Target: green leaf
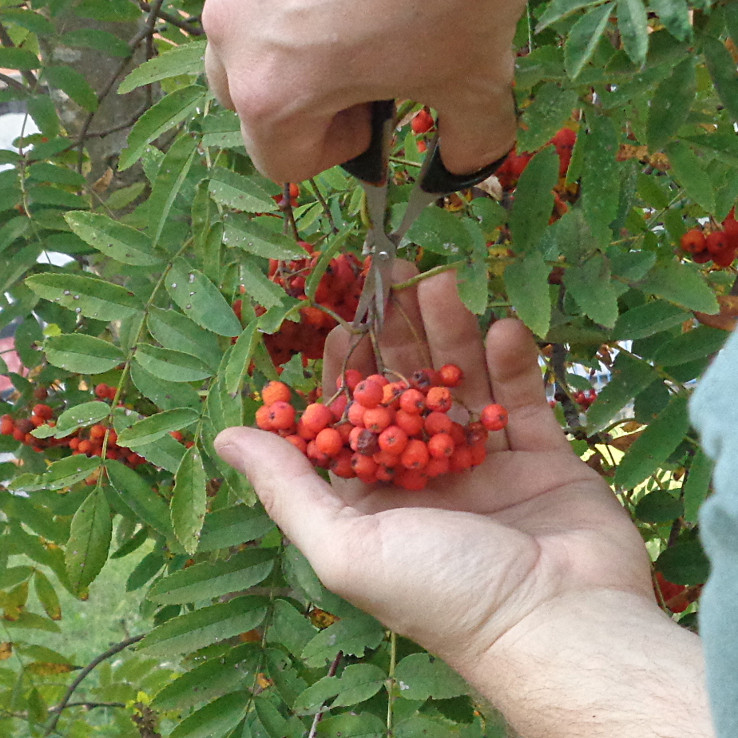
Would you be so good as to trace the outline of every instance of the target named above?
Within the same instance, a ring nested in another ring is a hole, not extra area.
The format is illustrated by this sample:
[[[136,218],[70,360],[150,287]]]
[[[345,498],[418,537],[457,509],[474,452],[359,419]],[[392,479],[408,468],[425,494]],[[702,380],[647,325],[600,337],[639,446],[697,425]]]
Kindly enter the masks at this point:
[[[55,435],[58,438],[68,435],[79,428],[91,425],[99,422],[107,417],[111,411],[110,405],[101,401],[90,401],[72,407],[62,412],[56,420]]]
[[[175,535],[190,556],[197,550],[199,539],[205,516],[207,499],[206,488],[206,476],[202,460],[196,445],[192,445],[184,454],[175,475],[175,482],[170,503],[170,514]]]
[[[245,257],[241,276],[241,281],[244,286],[246,295],[260,305],[269,308],[281,305],[285,301],[286,295],[284,289],[269,279],[262,271],[256,259],[252,257]]]
[[[655,563],[657,570],[662,572],[666,579],[676,584],[689,586],[701,584],[705,582],[709,573],[709,562],[699,540],[681,541],[665,550],[660,554]]]
[[[738,122],[738,74],[735,63],[730,53],[724,44],[717,39],[710,37],[705,37],[703,46],[706,64],[712,78],[715,88],[727,111],[734,120]]]
[[[263,597],[243,596],[226,602],[202,608],[176,617],[155,628],[140,642],[138,649],[146,651],[148,655],[170,658],[174,655],[191,652],[255,628],[262,622],[267,610],[267,602]]]
[[[419,216],[408,231],[406,238],[410,241],[419,245],[425,250],[452,258],[458,258],[460,254],[468,251],[470,247],[468,231],[464,228],[460,219],[454,214],[442,208],[434,207],[427,207]]]
[[[726,331],[700,325],[667,341],[659,347],[653,358],[656,364],[664,366],[675,366],[699,359],[705,359],[718,351],[723,345],[729,335]]]
[[[373,696],[382,688],[387,677],[386,673],[375,664],[349,664],[339,676],[326,676],[311,685],[298,696],[292,708],[297,714],[314,714],[320,709],[324,702],[335,697],[331,705],[332,708],[354,705],[367,700]]]
[[[719,312],[719,307],[715,294],[696,269],[685,264],[673,261],[657,263],[644,279],[635,284],[643,292],[669,301],[690,310],[713,314]]]
[[[384,637],[384,630],[380,623],[370,616],[362,613],[354,617],[341,619],[321,631],[306,645],[302,655],[305,664],[310,667],[320,667],[333,659],[340,649],[345,654],[359,657],[363,656],[367,648],[372,649],[377,647]]]
[[[58,42],[64,46],[95,49],[109,56],[124,58],[130,56],[130,48],[125,41],[112,33],[99,28],[77,28],[61,35]]]
[[[259,341],[259,335],[257,329],[257,320],[252,320],[237,340],[231,352],[225,371],[224,378],[226,389],[229,393],[235,393],[239,391],[242,380],[248,371],[253,353]]]
[[[147,321],[147,327],[153,338],[166,348],[195,355],[215,368],[217,368],[221,355],[217,337],[212,333],[202,328],[189,318],[176,310],[170,309],[162,309],[155,306],[150,306]]]
[[[136,229],[118,222],[103,214],[82,212],[68,212],[63,216],[74,233],[85,242],[105,255],[121,263],[139,266],[152,266],[162,264],[163,258],[153,252],[153,247],[149,237]]]
[[[172,535],[172,531],[167,504],[152,488],[150,483],[142,477],[134,470],[120,462],[108,459],[105,463],[107,473],[114,490],[123,504],[128,508],[145,524],[169,539]]]
[[[70,583],[74,591],[79,594],[95,579],[107,559],[112,533],[112,522],[109,505],[101,488],[97,487],[86,499],[75,514],[72,520],[69,540],[66,547],[66,567]]]
[[[24,48],[2,46],[0,49],[0,67],[15,70],[24,71],[36,69],[42,66],[40,61],[36,54],[29,50]]]
[[[295,657],[299,658],[306,645],[316,634],[317,630],[303,612],[298,611],[290,602],[282,599],[276,599],[273,605],[271,625],[267,635],[270,643],[275,643],[286,649]]]
[[[652,523],[659,523],[670,522],[681,516],[682,512],[682,505],[680,500],[665,490],[656,489],[639,500],[635,508],[635,515],[637,520],[641,522]]]
[[[516,261],[505,268],[504,279],[508,296],[521,320],[538,336],[545,336],[549,328],[551,317],[551,307],[549,295],[548,278],[550,270],[540,253],[533,252]]]
[[[251,698],[251,693],[245,690],[234,692],[221,696],[188,716],[169,733],[170,738],[210,738],[214,736],[225,736],[238,725],[244,716]]]
[[[625,489],[631,489],[644,480],[663,464],[681,442],[689,427],[689,421],[687,415],[687,398],[681,394],[673,397],[668,405],[632,444],[624,456],[615,473],[614,484]]]
[[[223,242],[230,247],[236,247],[258,256],[283,260],[300,259],[305,257],[305,251],[292,239],[278,232],[270,230],[256,221],[232,215],[226,218]]]
[[[316,736],[324,736],[332,738],[383,738],[386,734],[386,727],[383,721],[374,714],[366,712],[357,714],[345,713],[325,718],[318,723],[317,727]]]
[[[564,61],[567,74],[572,79],[576,78],[591,58],[600,39],[607,25],[610,16],[614,10],[614,3],[609,2],[601,6],[589,11],[579,19],[569,31],[564,48]]]
[[[643,390],[658,378],[655,369],[645,361],[641,361],[624,353],[618,353],[613,365],[610,380],[601,390],[595,402],[587,412],[587,428],[592,434],[601,430]]]
[[[10,8],[3,8],[0,12],[0,18],[2,22],[20,26],[33,33],[43,35],[55,33],[55,26],[41,13],[30,10]]]
[[[173,204],[180,191],[194,161],[198,148],[198,141],[189,135],[182,135],[177,138],[166,153],[159,167],[148,202],[149,220],[149,229],[152,234],[152,241],[154,245],[158,243],[170,213]]]
[[[675,67],[671,75],[660,83],[651,98],[648,110],[647,129],[646,134],[649,150],[653,151],[661,148],[666,145],[688,118],[696,93],[696,78],[695,63],[693,57],[687,57]]]
[[[611,280],[609,261],[601,253],[597,252],[583,263],[566,269],[563,280],[567,290],[581,308],[582,312],[595,322],[607,328],[614,326],[618,316],[617,293]]]
[[[197,357],[186,353],[157,347],[147,344],[139,344],[136,349],[135,360],[143,369],[159,379],[175,382],[190,382],[202,380],[212,376],[213,370]]]
[[[657,13],[660,19],[666,28],[674,37],[680,41],[685,41],[691,38],[692,34],[692,26],[690,20],[690,11],[686,0],[649,0],[649,7]]]
[[[617,8],[618,26],[621,36],[623,47],[630,58],[637,67],[642,67],[645,62],[649,44],[649,29],[646,9],[642,0],[618,0]]]
[[[238,504],[207,514],[200,536],[198,549],[200,553],[225,549],[258,539],[275,528],[274,522],[261,510]]]
[[[207,660],[175,678],[156,694],[152,703],[153,709],[166,711],[177,708],[181,710],[214,699],[234,687],[234,675],[241,675],[256,672],[262,652],[256,643],[247,643],[236,646],[220,657]]]
[[[713,185],[710,177],[703,167],[699,157],[697,157],[689,146],[679,141],[674,141],[665,148],[675,178],[684,188],[688,196],[709,213],[715,211],[715,195]]]
[[[184,604],[206,600],[247,589],[263,581],[273,569],[275,557],[275,550],[252,548],[235,553],[225,560],[203,562],[173,573],[167,577],[156,582],[147,594],[147,598],[160,604]]]
[[[25,281],[25,285],[41,297],[82,315],[102,321],[111,321],[125,318],[143,309],[142,305],[132,292],[117,284],[90,276],[77,274],[45,272],[28,277]]]
[[[544,234],[551,216],[554,201],[553,190],[558,180],[559,159],[553,147],[546,147],[532,158],[520,177],[516,190],[509,222],[512,239],[512,247],[517,252],[529,252],[534,249]]]
[[[172,431],[179,430],[188,426],[197,421],[201,415],[197,411],[189,408],[179,408],[160,412],[138,421],[121,431],[118,435],[118,445],[134,449],[142,445],[151,443],[167,435]]]
[[[145,370],[138,364],[134,362],[131,366],[131,380],[140,393],[149,399],[162,409],[174,409],[182,407],[188,407],[198,410],[201,406],[201,399],[197,391],[189,385],[178,382],[172,382],[154,376]]]
[[[697,523],[700,508],[707,496],[710,486],[714,465],[712,461],[700,447],[695,452],[688,470],[686,479],[683,485],[684,515],[686,522]]]
[[[578,105],[578,96],[576,91],[572,89],[564,89],[559,85],[551,82],[547,82],[540,86],[530,104],[526,107],[522,117],[525,127],[519,129],[517,147],[519,151],[535,151],[547,143],[567,121],[571,119],[572,111]]]
[[[219,335],[232,337],[241,334],[241,326],[233,310],[215,285],[200,271],[191,267],[183,258],[179,257],[173,263],[165,281],[166,288],[173,300],[187,316],[199,325]]]
[[[462,678],[441,660],[425,652],[412,654],[404,658],[396,665],[395,674],[395,679],[399,687],[399,694],[404,698],[409,700],[446,699],[468,693],[468,687]]]
[[[279,210],[277,204],[263,187],[260,180],[240,174],[231,170],[218,167],[212,173],[208,188],[213,200],[237,211],[252,213],[274,212]]]
[[[142,156],[148,144],[170,129],[190,117],[197,107],[203,103],[209,95],[208,90],[200,85],[193,85],[186,87],[180,88],[167,95],[145,111],[133,126],[128,138],[128,147],[121,152],[118,169],[123,171],[139,160]]]
[[[457,288],[459,296],[468,310],[477,315],[485,314],[489,300],[489,288],[486,261],[488,253],[487,243],[480,230],[477,223],[468,218],[461,220],[463,228],[468,232],[469,249],[463,262],[457,269]]]
[[[609,245],[612,235],[610,224],[617,217],[620,193],[620,174],[616,156],[618,149],[618,137],[614,124],[610,118],[594,113],[587,117],[588,129],[586,136],[580,135],[578,139],[583,139],[584,155],[581,179],[582,208],[585,219],[595,240],[602,246]]]
[[[62,616],[61,607],[58,596],[52,584],[43,572],[39,569],[35,569],[34,574],[34,587],[37,597],[48,617],[53,620],[60,620]]]
[[[535,34],[539,33],[551,24],[563,19],[567,17],[577,10],[594,5],[599,4],[603,0],[552,0],[541,15],[535,29]]]
[[[156,467],[160,467],[174,474],[178,468],[185,451],[185,446],[167,434],[159,439],[150,443],[136,446],[135,451]]]
[[[71,372],[79,374],[98,374],[112,369],[125,360],[125,355],[121,349],[107,341],[92,336],[81,334],[64,334],[56,336],[49,336],[44,343],[44,350],[48,360],[52,364]]]
[[[666,330],[680,324],[690,318],[690,314],[677,306],[658,300],[653,300],[642,305],[632,308],[619,316],[613,331],[613,340],[635,340],[647,337]]]
[[[97,94],[87,81],[84,75],[67,65],[45,65],[43,71],[43,76],[51,86],[60,89],[80,106],[90,112],[96,111],[99,104]]]
[[[203,59],[206,42],[204,38],[174,47],[143,63],[130,72],[118,87],[118,94],[123,95],[141,86],[146,85],[169,78],[187,74],[198,75],[202,73],[203,67]]]

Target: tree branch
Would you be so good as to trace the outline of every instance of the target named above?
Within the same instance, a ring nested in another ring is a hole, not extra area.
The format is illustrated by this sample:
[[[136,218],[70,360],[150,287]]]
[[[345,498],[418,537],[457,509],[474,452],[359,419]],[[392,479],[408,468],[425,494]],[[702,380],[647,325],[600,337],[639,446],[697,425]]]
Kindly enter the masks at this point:
[[[156,14],[158,18],[194,36],[199,36],[204,35],[204,30],[193,23],[200,23],[199,17],[191,20],[186,20],[177,16],[162,10],[158,10]],[[151,4],[142,0],[138,0],[138,4],[141,9],[147,12],[151,12]]]
[[[52,710],[55,713],[46,730],[43,736],[48,736],[55,731],[62,712],[68,705],[72,696],[79,685],[99,664],[123,650],[143,639],[144,635],[142,634],[124,640],[114,645],[106,651],[99,655],[81,670],[60,701]]]

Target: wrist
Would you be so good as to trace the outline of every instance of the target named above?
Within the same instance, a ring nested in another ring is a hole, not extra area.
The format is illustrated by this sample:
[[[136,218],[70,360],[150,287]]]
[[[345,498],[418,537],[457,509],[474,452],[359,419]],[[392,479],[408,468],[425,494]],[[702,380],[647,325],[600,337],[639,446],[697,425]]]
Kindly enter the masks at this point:
[[[452,665],[505,715],[506,719],[525,738],[596,738],[617,735],[621,738],[704,738],[713,735],[704,682],[704,667],[699,637],[671,621],[649,597],[628,592],[604,589],[564,595],[537,608],[497,640],[478,659]]]

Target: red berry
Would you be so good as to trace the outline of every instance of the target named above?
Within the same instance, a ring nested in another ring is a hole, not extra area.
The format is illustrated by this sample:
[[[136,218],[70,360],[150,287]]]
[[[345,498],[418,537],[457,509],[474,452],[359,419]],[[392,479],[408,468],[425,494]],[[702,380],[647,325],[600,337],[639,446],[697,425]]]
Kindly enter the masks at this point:
[[[423,108],[412,118],[411,125],[412,131],[417,135],[427,132],[433,128],[434,124],[433,118],[427,108]]]
[[[454,450],[455,445],[451,436],[445,433],[439,433],[432,436],[429,440],[427,445],[430,456],[437,458],[450,457]]]
[[[335,457],[330,460],[329,468],[335,475],[344,478],[351,478],[356,476],[352,466],[352,458],[353,456],[350,450],[343,448]]]
[[[104,399],[108,398],[108,385],[104,383],[100,383],[95,386],[94,390],[94,394],[100,399]]]
[[[15,424],[13,419],[11,416],[6,414],[0,418],[0,435],[12,435],[15,428]]]
[[[488,404],[481,412],[480,420],[486,429],[492,431],[502,430],[507,426],[508,420],[508,413],[504,406],[497,404]]]
[[[681,248],[688,253],[695,254],[702,252],[706,249],[706,239],[701,229],[694,228],[686,232],[681,238]]]
[[[378,437],[378,443],[381,450],[392,454],[398,456],[403,452],[407,445],[409,440],[405,431],[397,425],[391,425],[381,432]]]
[[[446,387],[440,387],[436,386],[430,388],[426,397],[426,406],[433,411],[446,412],[452,408],[453,400],[450,390]]]
[[[402,409],[398,409],[395,415],[395,424],[404,430],[408,436],[412,437],[421,435],[424,427],[424,419],[420,414],[407,412]]]
[[[424,418],[424,428],[426,433],[431,436],[438,433],[450,433],[453,423],[453,422],[445,412],[432,411]]]
[[[383,396],[383,386],[372,380],[366,379],[357,384],[353,392],[353,400],[366,408],[373,408],[377,406],[381,403]]]
[[[336,383],[338,389],[342,388],[344,385],[352,392],[362,379],[362,373],[355,369],[347,369],[344,373],[337,378]]]
[[[419,491],[425,488],[427,484],[428,477],[424,470],[415,469],[399,468],[394,477],[393,481],[397,486],[410,491]]]
[[[408,469],[423,469],[428,463],[430,456],[427,444],[420,439],[410,439],[405,449],[402,453],[400,459],[402,466]]]
[[[365,427],[375,433],[379,433],[391,425],[394,419],[394,414],[388,408],[381,406],[374,408],[366,409],[363,416],[363,420]]]
[[[334,428],[325,428],[317,434],[314,443],[319,451],[329,457],[335,457],[343,446],[343,440],[340,433]]]
[[[424,394],[419,389],[411,388],[406,390],[401,394],[399,402],[399,407],[403,410],[408,413],[420,414],[426,407],[426,399]]]
[[[362,481],[369,482],[375,482],[378,465],[372,457],[359,453],[355,453],[351,458],[351,464],[355,473]]]
[[[364,427],[364,418],[367,408],[363,405],[357,402],[353,402],[348,406],[347,417],[348,421],[355,426]]]
[[[295,422],[295,408],[288,402],[279,400],[268,405],[269,419],[273,430],[286,430],[291,428]]]
[[[285,439],[298,449],[304,454],[308,453],[307,452],[307,441],[303,438],[298,435],[293,434],[285,437]]]
[[[334,417],[329,407],[320,403],[311,403],[305,409],[301,417],[301,421],[308,429],[317,433],[334,421]]]
[[[728,249],[728,238],[726,233],[721,230],[717,230],[708,234],[705,240],[707,249],[713,257],[722,253]]]
[[[261,405],[256,411],[255,416],[255,421],[258,428],[269,431],[274,430],[271,421],[271,417],[269,407],[265,405]]]
[[[51,419],[54,413],[52,409],[49,405],[45,404],[37,404],[32,408],[32,413],[40,417],[45,420]]]

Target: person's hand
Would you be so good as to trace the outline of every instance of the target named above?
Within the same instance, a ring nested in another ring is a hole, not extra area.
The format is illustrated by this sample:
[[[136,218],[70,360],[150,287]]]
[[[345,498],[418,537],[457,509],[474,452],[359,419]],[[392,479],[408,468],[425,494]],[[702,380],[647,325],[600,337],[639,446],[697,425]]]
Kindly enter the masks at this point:
[[[209,40],[205,58],[208,79],[220,102],[239,113],[245,145],[257,168],[276,181],[302,181],[329,167],[346,161],[366,150],[369,140],[369,101],[401,97],[431,106],[439,112],[443,160],[449,170],[456,173],[474,172],[509,151],[515,135],[515,114],[511,86],[514,64],[511,40],[525,0],[363,0],[282,0],[271,4],[249,0],[206,0],[202,20]]]
[[[308,460],[288,443],[270,433],[234,428],[218,436],[218,452],[250,477],[268,512],[305,554],[326,586],[379,618],[387,625],[455,663],[484,651],[538,607],[567,593],[606,588],[622,589],[652,598],[648,560],[641,538],[606,483],[574,454],[546,401],[535,341],[520,322],[506,319],[493,325],[484,348],[474,316],[464,308],[456,292],[453,272],[422,281],[416,293],[408,289],[398,296],[402,309],[391,308],[380,346],[385,365],[406,375],[428,364],[428,351],[435,367],[455,361],[466,375],[456,394],[473,411],[495,400],[510,410],[507,430],[490,434],[488,459],[470,472],[451,474],[432,480],[426,490],[417,493],[379,484],[369,488],[357,480],[334,480],[332,487],[315,474]],[[325,357],[325,394],[331,394],[351,338],[341,330],[331,334]],[[353,365],[367,374],[376,370],[366,343],[353,353]]]

